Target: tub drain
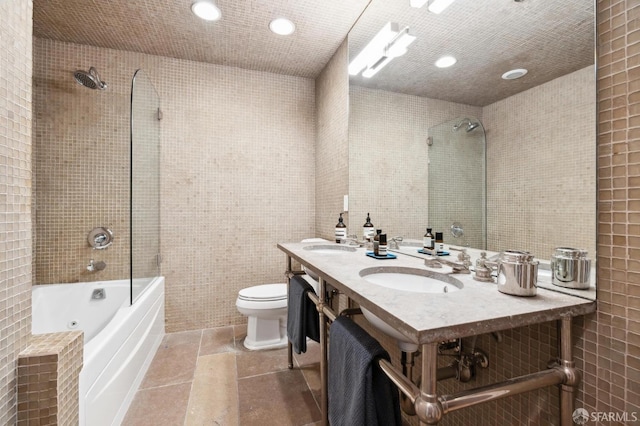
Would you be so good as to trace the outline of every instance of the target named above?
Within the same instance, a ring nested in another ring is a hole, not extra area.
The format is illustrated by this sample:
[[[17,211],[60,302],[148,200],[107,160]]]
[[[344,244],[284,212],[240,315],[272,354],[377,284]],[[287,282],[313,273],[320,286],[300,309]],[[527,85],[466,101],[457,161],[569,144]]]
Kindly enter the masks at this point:
[[[71,320],[67,325],[67,326],[69,329],[73,329],[77,328],[79,324],[78,321],[74,320]]]

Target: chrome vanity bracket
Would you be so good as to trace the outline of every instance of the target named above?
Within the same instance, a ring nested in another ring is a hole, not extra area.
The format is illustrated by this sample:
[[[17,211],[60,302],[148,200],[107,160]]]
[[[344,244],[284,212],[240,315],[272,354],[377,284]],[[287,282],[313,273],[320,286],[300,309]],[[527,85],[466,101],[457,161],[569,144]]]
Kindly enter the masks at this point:
[[[573,394],[581,379],[580,372],[575,368],[575,364],[572,360],[571,331],[571,317],[564,317],[559,321],[560,337],[560,359],[552,363],[548,369],[514,378],[493,384],[463,391],[451,395],[437,396],[436,386],[437,380],[437,344],[432,343],[422,345],[424,357],[422,367],[422,377],[429,380],[423,380],[420,390],[405,376],[386,361],[379,361],[382,369],[414,405],[415,412],[420,421],[430,425],[437,424],[445,414],[464,408],[491,401],[550,386],[557,385],[561,386],[560,401],[560,426],[569,426],[573,424],[572,416],[573,408]]]

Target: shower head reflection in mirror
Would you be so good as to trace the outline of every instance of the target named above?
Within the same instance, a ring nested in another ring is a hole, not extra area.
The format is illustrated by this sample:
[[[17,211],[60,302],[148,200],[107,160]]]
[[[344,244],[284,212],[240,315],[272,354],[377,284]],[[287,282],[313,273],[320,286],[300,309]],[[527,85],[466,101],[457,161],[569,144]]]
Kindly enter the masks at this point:
[[[466,125],[465,132],[470,132],[479,126],[479,122],[477,122],[471,121],[469,118],[465,118],[461,120],[461,121],[454,125],[452,131],[456,132],[457,131],[464,125]]]

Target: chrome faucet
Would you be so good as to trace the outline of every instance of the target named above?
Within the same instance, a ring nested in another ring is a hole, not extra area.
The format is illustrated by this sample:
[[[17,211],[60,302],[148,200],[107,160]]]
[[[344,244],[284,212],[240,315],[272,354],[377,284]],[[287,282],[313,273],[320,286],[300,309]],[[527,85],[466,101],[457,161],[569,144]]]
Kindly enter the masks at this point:
[[[342,244],[346,244],[352,246],[356,246],[360,247],[365,244],[364,243],[358,240],[358,239],[357,235],[347,235],[349,236],[340,239],[340,243]]]
[[[95,262],[92,258],[86,268],[89,272],[94,272],[104,270],[106,267],[106,262],[102,261]]]
[[[425,266],[433,268],[440,268],[443,264],[452,267],[454,273],[470,274],[470,266],[472,265],[469,254],[467,254],[466,249],[462,249],[457,258],[458,262],[451,261],[443,258],[443,257],[435,257],[435,250],[427,253],[431,256],[425,259]]]
[[[399,242],[401,242],[403,241],[403,237],[401,236],[397,236],[392,238],[391,239],[388,243],[388,248],[391,249],[399,250]]]

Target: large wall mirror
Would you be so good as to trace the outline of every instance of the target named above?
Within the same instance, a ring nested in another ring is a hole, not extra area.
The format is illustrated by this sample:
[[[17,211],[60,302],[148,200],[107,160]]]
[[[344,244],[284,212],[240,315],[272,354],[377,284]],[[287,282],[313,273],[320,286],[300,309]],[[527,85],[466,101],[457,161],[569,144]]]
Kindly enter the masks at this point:
[[[431,13],[426,7],[412,8],[409,1],[372,0],[349,34],[349,56],[351,62],[379,32],[387,28],[416,37],[408,46],[398,43],[350,78],[349,145],[349,226],[358,230],[369,212],[375,226],[392,235],[421,239],[426,227],[437,225],[445,233],[445,243],[494,250],[527,250],[542,261],[549,260],[556,247],[572,247],[585,250],[595,266],[596,232],[596,112],[594,4],[592,0],[549,1],[545,0],[456,0],[440,14]],[[434,152],[435,144],[440,148],[452,143],[484,139],[486,172],[484,188],[467,191],[469,179],[476,180],[470,172],[482,150],[475,144],[466,154]],[[455,221],[469,234],[475,228],[485,240],[457,239],[449,230]],[[439,68],[434,63],[443,56],[454,56],[458,61],[449,68]],[[462,213],[483,208],[487,208],[479,224]],[[595,298],[595,287],[588,290],[568,290],[583,297]],[[451,205],[466,204],[467,196],[469,208],[457,213],[448,210]],[[437,162],[444,157],[451,165]]]

